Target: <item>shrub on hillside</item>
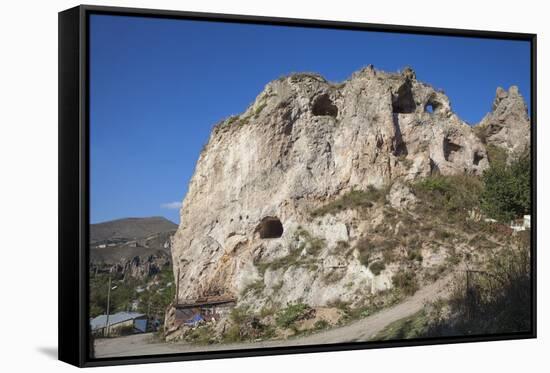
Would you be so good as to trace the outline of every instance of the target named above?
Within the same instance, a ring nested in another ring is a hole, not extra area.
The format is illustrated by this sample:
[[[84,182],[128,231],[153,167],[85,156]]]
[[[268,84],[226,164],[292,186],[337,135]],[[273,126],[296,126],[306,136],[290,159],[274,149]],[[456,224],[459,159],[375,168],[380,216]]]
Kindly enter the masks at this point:
[[[292,327],[295,323],[303,318],[310,309],[310,307],[305,304],[301,303],[295,304],[290,304],[285,308],[278,312],[276,316],[276,322],[279,327],[288,328]]]
[[[468,285],[465,276],[459,280],[451,296],[449,303],[449,311],[450,317],[442,318],[433,324],[425,334],[432,336],[449,335],[465,335],[520,332],[531,330],[531,273],[529,248],[526,246],[518,248],[506,248],[490,259],[487,270],[469,274]]]
[[[420,206],[428,211],[437,212],[444,212],[448,217],[466,213],[470,210],[479,207],[480,195],[482,191],[483,185],[481,181],[478,177],[467,175],[444,176],[438,175],[433,175],[417,182],[412,186],[415,193],[424,203]]]
[[[393,285],[407,295],[411,295],[415,293],[418,289],[418,284],[416,274],[412,271],[401,270],[393,275],[392,280]]]
[[[524,154],[509,164],[502,162],[495,162],[491,166],[483,175],[484,189],[481,195],[481,209],[489,216],[500,221],[507,222],[522,215],[530,213],[531,205],[531,198],[530,194],[531,188],[531,168],[530,159],[528,154]]]
[[[383,261],[374,261],[369,267],[370,271],[375,275],[378,276],[386,267]]]
[[[322,216],[328,214],[334,214],[347,209],[363,209],[372,207],[374,203],[383,201],[387,192],[387,189],[377,189],[369,185],[366,190],[353,190],[344,194],[333,201],[311,212],[312,217]]]

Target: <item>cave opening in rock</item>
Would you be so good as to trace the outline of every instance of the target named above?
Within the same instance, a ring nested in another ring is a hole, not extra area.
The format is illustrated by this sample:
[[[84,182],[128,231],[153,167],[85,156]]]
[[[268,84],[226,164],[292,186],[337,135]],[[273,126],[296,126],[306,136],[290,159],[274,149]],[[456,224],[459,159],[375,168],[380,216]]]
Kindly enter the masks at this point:
[[[313,115],[318,116],[329,116],[336,117],[338,114],[338,109],[331,99],[328,94],[323,94],[314,99],[312,107],[312,111]]]
[[[431,97],[426,104],[424,108],[426,112],[431,114],[436,113],[438,112],[441,106],[441,104],[437,101],[436,101],[434,97]]]
[[[394,113],[413,113],[416,109],[416,105],[412,91],[412,84],[408,81],[399,87],[396,94],[392,95],[392,108]]]
[[[443,145],[443,149],[444,157],[446,161],[454,161],[454,155],[462,149],[462,146],[452,142],[452,141],[445,137]]]
[[[475,165],[479,165],[479,163],[484,157],[482,153],[481,155],[478,151],[474,152],[473,164]]]
[[[261,221],[256,230],[259,234],[260,238],[264,239],[271,238],[278,238],[282,236],[284,230],[281,221],[276,217],[266,217]]]

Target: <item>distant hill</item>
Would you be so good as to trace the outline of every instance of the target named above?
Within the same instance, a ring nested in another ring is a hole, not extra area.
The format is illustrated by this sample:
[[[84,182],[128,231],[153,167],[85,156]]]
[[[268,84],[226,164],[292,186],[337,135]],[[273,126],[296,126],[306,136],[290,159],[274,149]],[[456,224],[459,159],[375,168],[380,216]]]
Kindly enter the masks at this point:
[[[106,309],[106,301],[105,286],[107,281],[114,280],[119,288],[111,298],[111,311],[128,310],[129,306],[132,311],[143,312],[154,312],[163,313],[168,303],[173,300],[173,284],[171,246],[172,237],[176,231],[177,225],[162,217],[147,217],[143,218],[126,218],[90,225],[89,261],[90,295],[90,314],[94,316],[104,314]],[[137,289],[145,289],[148,291],[141,291]]]
[[[98,244],[102,242],[124,242],[143,239],[156,234],[176,231],[177,225],[165,217],[158,217],[135,218],[126,218],[109,221],[96,224],[91,224],[90,229],[90,245]]]
[[[162,258],[171,261],[171,254],[170,237],[175,231],[152,234],[149,239],[145,239],[136,241],[131,241],[110,246],[92,246],[90,249],[90,257],[91,263],[96,264],[110,265],[123,262],[129,261],[136,257],[145,259],[151,256]]]
[[[149,272],[150,267],[149,263],[153,260],[158,268],[163,263],[171,263],[171,237],[175,232],[177,228],[176,224],[162,217],[147,217],[145,218],[126,218],[90,225],[90,260],[92,265],[96,265],[102,268],[109,268],[114,265],[119,265],[122,271],[135,266],[142,267],[137,272],[141,274]],[[136,256],[141,260],[135,261]]]

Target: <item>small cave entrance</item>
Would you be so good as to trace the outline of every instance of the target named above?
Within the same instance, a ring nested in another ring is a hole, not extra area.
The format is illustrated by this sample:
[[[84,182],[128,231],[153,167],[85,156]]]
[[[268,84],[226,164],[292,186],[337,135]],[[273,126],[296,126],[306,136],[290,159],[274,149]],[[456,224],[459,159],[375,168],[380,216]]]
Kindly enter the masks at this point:
[[[484,159],[484,158],[483,154],[480,153],[476,151],[475,153],[474,151],[473,164],[477,166],[482,159]]]
[[[405,156],[409,153],[408,152],[407,146],[403,140],[400,125],[399,127],[399,122],[398,115],[394,113],[393,116],[393,122],[395,133],[392,146],[393,146],[393,154],[396,156]]]
[[[392,95],[392,107],[393,113],[414,113],[416,109],[416,105],[412,91],[412,85],[409,80],[399,87],[396,93]]]
[[[430,158],[429,161],[430,171],[430,175],[439,175],[440,173],[439,167],[438,166],[433,159]]]
[[[452,141],[447,138],[444,139],[443,147],[443,151],[445,160],[448,161],[453,162],[454,160],[454,155],[462,150],[462,146],[452,142]]]
[[[255,231],[259,233],[260,238],[265,239],[273,238],[277,238],[281,237],[284,231],[283,226],[280,220],[276,217],[266,217],[261,220]]]
[[[313,115],[318,116],[328,116],[337,117],[338,113],[338,109],[331,99],[328,94],[322,94],[314,99],[312,106],[312,111]]]
[[[430,97],[424,107],[425,112],[432,114],[434,113],[438,113],[441,107],[441,103],[437,101],[436,100],[434,97]]]

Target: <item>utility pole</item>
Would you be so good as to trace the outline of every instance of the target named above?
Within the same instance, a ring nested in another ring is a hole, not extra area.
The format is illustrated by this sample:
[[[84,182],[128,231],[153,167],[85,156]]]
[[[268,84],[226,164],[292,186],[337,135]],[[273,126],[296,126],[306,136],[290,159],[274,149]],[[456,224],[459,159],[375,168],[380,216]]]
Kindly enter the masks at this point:
[[[467,320],[471,320],[471,308],[470,289],[470,272],[468,268],[466,271],[466,301],[467,313],[467,317],[466,315]]]
[[[179,284],[180,278],[180,269],[178,267],[176,282],[176,284],[175,298],[174,300],[176,306],[178,303]]]
[[[111,275],[109,275],[108,289],[107,296],[107,301],[106,320],[105,331],[107,338],[109,334],[109,321],[110,307],[110,303],[111,283]]]

